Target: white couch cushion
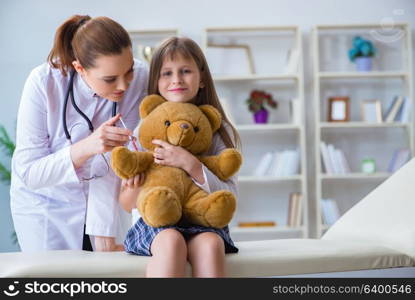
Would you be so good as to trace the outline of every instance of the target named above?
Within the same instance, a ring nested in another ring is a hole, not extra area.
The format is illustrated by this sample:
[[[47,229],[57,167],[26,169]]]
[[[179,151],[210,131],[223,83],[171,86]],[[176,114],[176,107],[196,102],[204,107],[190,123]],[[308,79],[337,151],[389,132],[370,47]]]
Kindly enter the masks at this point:
[[[228,277],[262,277],[284,275],[346,271],[368,269],[378,269],[408,266],[415,266],[415,260],[395,250],[370,244],[345,241],[335,241],[311,239],[286,239],[284,240],[256,241],[236,243],[240,250],[239,253],[226,255],[226,272]],[[0,277],[145,277],[145,268],[149,258],[132,255],[122,252],[92,252],[65,250],[34,253],[0,253]],[[187,273],[190,274],[191,269],[188,264]]]
[[[331,227],[322,238],[323,240],[354,241],[359,241],[381,245],[403,252],[415,258],[415,159],[413,159],[405,165],[388,179],[348,211],[334,224]]]

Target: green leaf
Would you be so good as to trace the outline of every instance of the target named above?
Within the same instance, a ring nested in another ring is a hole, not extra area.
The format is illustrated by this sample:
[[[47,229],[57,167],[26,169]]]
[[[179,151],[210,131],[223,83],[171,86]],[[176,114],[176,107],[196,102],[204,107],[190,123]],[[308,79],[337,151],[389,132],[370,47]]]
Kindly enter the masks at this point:
[[[0,125],[0,149],[4,152],[5,152],[7,156],[12,157],[13,153],[15,149],[15,144],[10,138],[4,126]]]
[[[11,235],[11,239],[13,244],[16,245],[18,244],[17,235],[15,231],[13,231]]]
[[[0,180],[4,182],[8,185],[10,184],[11,180],[11,171],[7,168],[1,163],[0,164]]]

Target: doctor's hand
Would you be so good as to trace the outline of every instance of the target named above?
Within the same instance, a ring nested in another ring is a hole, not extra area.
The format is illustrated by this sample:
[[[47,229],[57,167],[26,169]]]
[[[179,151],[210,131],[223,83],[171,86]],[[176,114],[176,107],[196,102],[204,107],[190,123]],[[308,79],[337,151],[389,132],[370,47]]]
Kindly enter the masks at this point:
[[[114,237],[94,236],[95,247],[95,251],[109,252],[112,251],[124,251],[124,246],[122,245],[118,245],[115,243],[115,239]]]
[[[121,115],[117,113],[117,115],[113,117],[105,122],[94,131],[91,135],[86,138],[87,142],[85,145],[87,147],[86,151],[90,152],[92,155],[99,154],[111,151],[114,148],[118,146],[124,146],[129,140],[129,138],[132,134],[131,130],[125,128],[115,127],[115,123],[120,119]]]
[[[80,167],[90,158],[95,155],[111,151],[114,148],[118,146],[124,146],[129,140],[129,138],[132,134],[131,130],[124,128],[114,127],[115,123],[120,119],[121,115],[119,114],[106,121],[100,126],[90,135],[86,138],[72,145],[70,149],[71,158],[75,168],[76,169]]]

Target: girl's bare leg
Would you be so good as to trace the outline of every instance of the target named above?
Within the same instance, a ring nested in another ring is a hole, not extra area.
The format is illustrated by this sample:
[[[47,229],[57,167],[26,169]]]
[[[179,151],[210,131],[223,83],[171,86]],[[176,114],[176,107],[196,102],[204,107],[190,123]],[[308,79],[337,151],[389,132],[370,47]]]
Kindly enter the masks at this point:
[[[189,240],[187,245],[188,249],[188,259],[192,266],[193,274],[194,277],[225,277],[225,248],[223,239],[218,234],[211,232],[205,232],[196,235]]]
[[[165,229],[158,234],[154,239],[151,246],[151,250],[152,256],[147,266],[146,273],[147,277],[185,277],[185,269],[187,261],[187,249],[186,242],[181,233],[174,229]]]

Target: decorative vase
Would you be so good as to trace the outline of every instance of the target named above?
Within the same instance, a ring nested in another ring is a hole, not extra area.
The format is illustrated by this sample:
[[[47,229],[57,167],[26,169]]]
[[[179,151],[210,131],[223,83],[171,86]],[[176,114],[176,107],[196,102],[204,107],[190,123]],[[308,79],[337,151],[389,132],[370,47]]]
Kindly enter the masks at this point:
[[[254,119],[255,123],[262,124],[267,123],[268,117],[268,111],[264,109],[262,109],[254,113]]]
[[[358,57],[355,59],[357,71],[371,71],[372,67],[372,57]]]

